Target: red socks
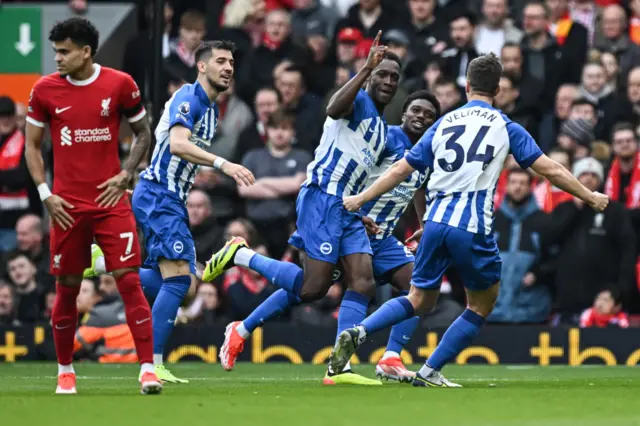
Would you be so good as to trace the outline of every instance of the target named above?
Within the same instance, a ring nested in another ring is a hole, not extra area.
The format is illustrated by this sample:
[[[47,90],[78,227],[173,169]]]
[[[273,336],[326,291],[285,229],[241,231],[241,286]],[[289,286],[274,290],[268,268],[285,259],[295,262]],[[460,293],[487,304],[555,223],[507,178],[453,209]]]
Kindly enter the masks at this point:
[[[74,341],[78,316],[76,299],[81,287],[68,287],[56,283],[56,295],[52,313],[52,317],[53,335],[58,363],[62,365],[68,365],[72,363],[73,355]]]
[[[153,331],[152,327],[151,310],[141,288],[139,273],[131,271],[117,279],[117,286],[125,306],[125,312],[127,323],[132,333],[140,363],[153,363]],[[74,299],[74,308],[75,306],[75,297]]]

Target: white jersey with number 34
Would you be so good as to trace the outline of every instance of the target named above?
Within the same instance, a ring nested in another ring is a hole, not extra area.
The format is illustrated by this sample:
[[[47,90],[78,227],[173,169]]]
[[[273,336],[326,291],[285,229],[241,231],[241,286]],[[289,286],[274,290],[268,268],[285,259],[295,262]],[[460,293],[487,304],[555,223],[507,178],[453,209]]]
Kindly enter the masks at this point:
[[[492,228],[493,212],[493,196],[506,156],[511,152],[521,167],[528,168],[542,153],[528,132],[487,103],[480,101],[471,101],[457,110],[451,111],[440,118],[405,157],[411,166],[418,170],[430,172],[427,188],[427,196],[428,208],[424,219],[464,229],[472,233],[489,234]]]

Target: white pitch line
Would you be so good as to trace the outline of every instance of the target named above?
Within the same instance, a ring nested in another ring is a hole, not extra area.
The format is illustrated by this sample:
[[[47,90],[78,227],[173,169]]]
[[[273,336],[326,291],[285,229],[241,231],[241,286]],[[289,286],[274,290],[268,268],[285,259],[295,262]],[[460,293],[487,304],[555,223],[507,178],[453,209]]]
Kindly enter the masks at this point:
[[[249,377],[236,376],[232,377],[184,377],[191,381],[202,381],[223,382],[227,381],[256,382],[276,382],[299,381],[304,382],[321,381],[322,377],[298,377],[292,378],[270,377]],[[533,378],[529,379],[507,378],[481,378],[477,377],[467,378],[459,378],[453,377],[450,379],[462,382],[529,382],[533,381],[540,382],[555,382],[562,380],[559,378]],[[78,375],[77,380],[137,380],[137,376],[86,376]],[[3,376],[3,379],[12,379],[25,380],[34,379],[38,380],[41,379],[52,380],[57,378],[57,376]]]

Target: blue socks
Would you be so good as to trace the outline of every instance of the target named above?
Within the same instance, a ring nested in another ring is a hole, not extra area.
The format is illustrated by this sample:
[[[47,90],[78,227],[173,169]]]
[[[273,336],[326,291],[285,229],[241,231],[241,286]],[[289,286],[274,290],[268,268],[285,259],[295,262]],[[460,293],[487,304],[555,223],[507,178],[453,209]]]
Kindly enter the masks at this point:
[[[162,286],[163,280],[162,276],[158,270],[145,268],[140,268],[139,271],[140,278],[143,291],[147,297],[151,298],[152,300],[156,298]]]
[[[414,316],[414,308],[406,297],[402,296],[390,300],[385,303],[376,311],[370,316],[360,323],[366,330],[368,335],[385,328],[399,323]]]
[[[190,275],[185,275],[168,278],[164,281],[155,301],[152,310],[154,352],[154,356],[163,354],[165,345],[173,329],[178,310],[184,298],[187,293],[191,283]]]
[[[360,324],[366,317],[369,301],[368,297],[351,290],[346,290],[339,309],[337,335],[348,328],[352,328]]]
[[[251,333],[258,327],[266,321],[270,319],[278,316],[285,312],[287,309],[300,303],[300,299],[295,295],[283,289],[279,289],[271,295],[255,309],[252,312],[243,322],[245,328],[247,332]]]
[[[387,352],[395,352],[400,354],[406,344],[409,342],[419,323],[419,316],[415,316],[405,320],[393,326],[390,333],[388,343],[386,349]]]
[[[442,339],[433,353],[425,363],[434,369],[439,370],[458,355],[462,350],[466,348],[479,333],[485,321],[483,317],[468,309],[466,309],[450,326],[445,333]]]
[[[250,259],[248,267],[253,270],[259,273],[266,278],[272,283],[281,288],[299,297],[303,281],[304,273],[302,269],[293,263],[279,261],[261,255],[256,253]]]

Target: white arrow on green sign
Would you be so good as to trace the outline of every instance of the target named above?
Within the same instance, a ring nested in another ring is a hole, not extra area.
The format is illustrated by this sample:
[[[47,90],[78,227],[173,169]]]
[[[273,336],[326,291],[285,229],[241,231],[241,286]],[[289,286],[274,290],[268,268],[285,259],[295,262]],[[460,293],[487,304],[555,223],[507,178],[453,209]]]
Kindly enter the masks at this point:
[[[2,7],[0,11],[0,56],[2,60],[0,64],[0,73],[41,73],[41,13],[39,7]]]

